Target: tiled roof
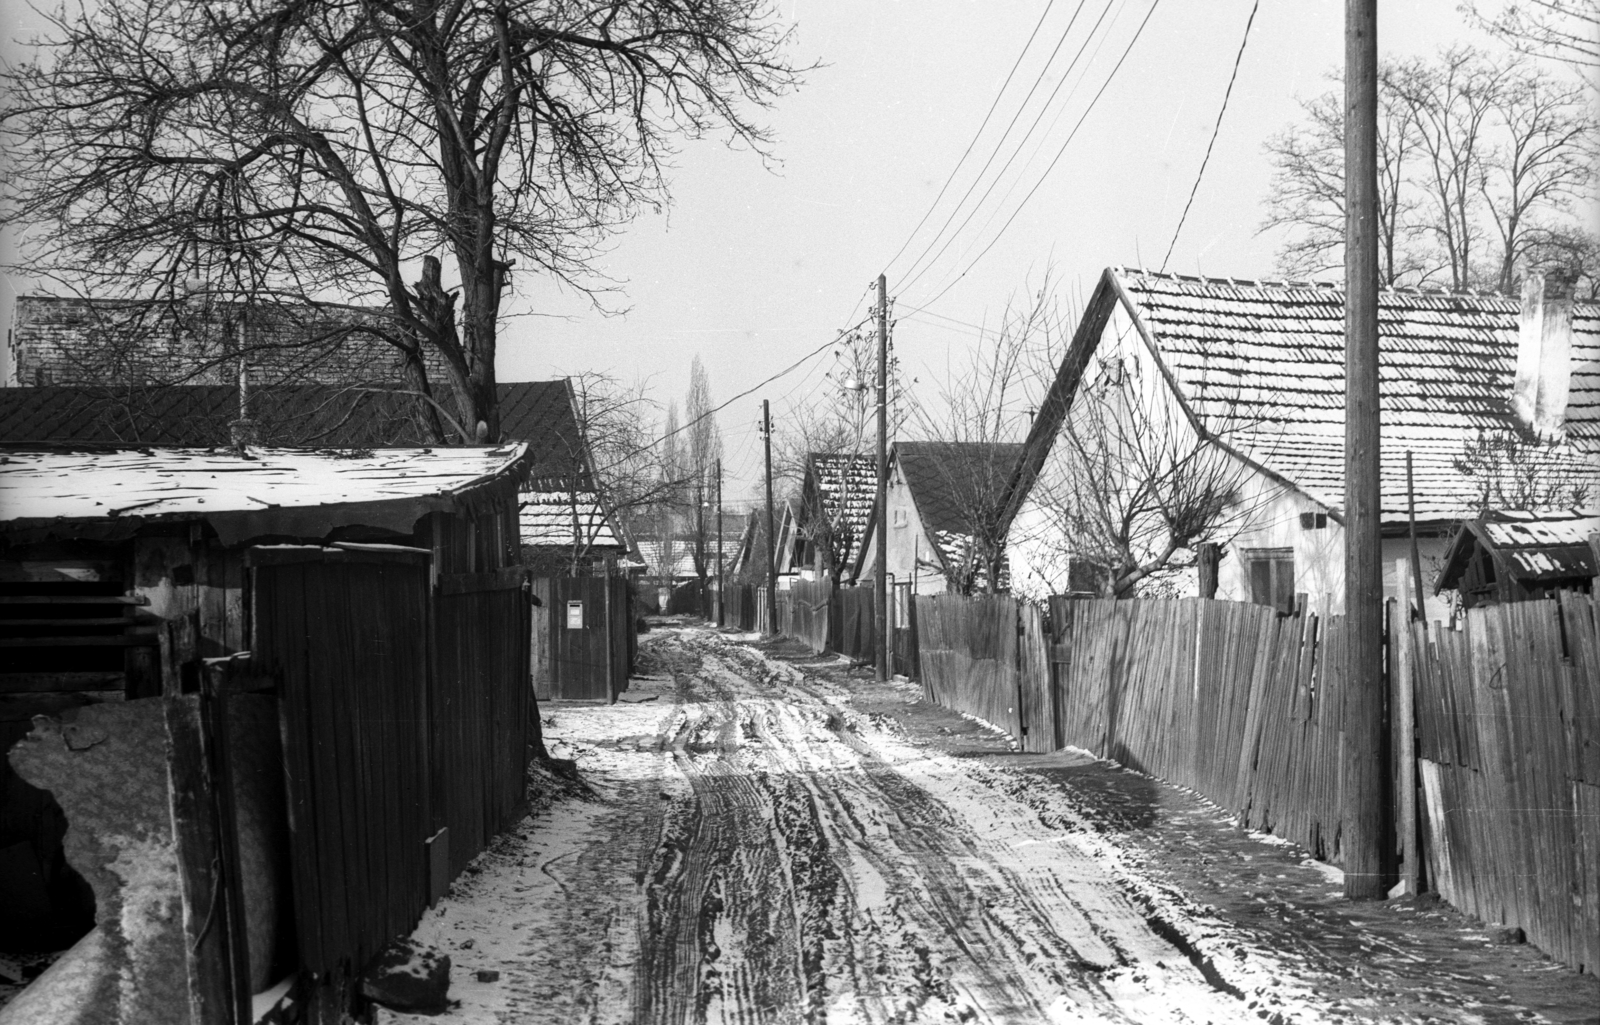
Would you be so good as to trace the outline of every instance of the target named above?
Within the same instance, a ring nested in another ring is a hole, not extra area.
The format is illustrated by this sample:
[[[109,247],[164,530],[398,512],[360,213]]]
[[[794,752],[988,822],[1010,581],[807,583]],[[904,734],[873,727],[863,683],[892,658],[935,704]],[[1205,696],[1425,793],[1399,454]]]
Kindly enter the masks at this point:
[[[836,515],[857,542],[864,538],[876,497],[877,479],[876,456],[811,453],[808,462],[806,489],[818,488],[822,506],[831,516]],[[846,552],[843,559],[847,563],[851,560],[852,553]]]
[[[896,442],[894,455],[926,530],[964,534],[971,534],[970,517],[994,504],[998,508],[998,495],[1007,483],[1024,448],[1023,444],[976,442]],[[997,496],[991,500],[983,496]]]
[[[1588,538],[1600,531],[1600,516],[1510,513],[1498,513],[1465,523],[1450,545],[1435,590],[1456,588],[1474,545],[1481,544],[1504,557],[1506,568],[1514,578],[1526,582],[1592,577],[1600,570]]]
[[[1108,272],[1126,294],[1179,389],[1198,415],[1225,436],[1224,441],[1334,509],[1343,509],[1344,294],[1337,286],[1201,279],[1131,270]],[[1405,520],[1405,452],[1414,452],[1417,516],[1423,520],[1458,519],[1477,509],[1478,482],[1460,472],[1454,463],[1480,435],[1514,431],[1518,422],[1511,408],[1520,301],[1499,296],[1387,289],[1380,296],[1382,460],[1382,517],[1387,523]],[[1567,428],[1569,444],[1546,449],[1538,455],[1546,472],[1577,480],[1594,480],[1600,451],[1600,304],[1579,302],[1574,310],[1573,366]]]
[[[238,418],[238,389],[229,385],[176,385],[172,386],[60,386],[0,388],[0,442],[44,442],[205,447],[230,445],[230,423]],[[270,385],[251,389],[252,417],[258,421],[261,442],[268,445],[370,448],[425,445],[419,418],[423,406],[415,396],[391,391],[361,391],[329,385]],[[588,486],[588,472],[581,454],[580,434],[565,380],[498,384],[503,441],[527,441],[535,451],[534,481],[560,481],[553,489],[568,487],[575,472],[581,486]]]
[[[525,445],[468,448],[360,450],[250,449],[244,456],[205,449],[151,448],[104,451],[10,448],[0,452],[0,521],[65,521],[128,517],[198,517],[448,496],[509,470],[527,454]]]
[[[662,569],[664,559],[662,542],[658,540],[642,540],[638,542],[639,553],[645,565],[645,573],[649,576],[669,576],[675,579],[697,577],[693,555],[693,544],[689,541],[681,538],[673,543],[671,554],[671,568],[669,573],[664,573]]]
[[[523,492],[518,495],[521,543],[525,546],[571,549],[576,545],[598,550],[625,550],[627,546],[606,514],[594,491],[579,490],[559,492]]]

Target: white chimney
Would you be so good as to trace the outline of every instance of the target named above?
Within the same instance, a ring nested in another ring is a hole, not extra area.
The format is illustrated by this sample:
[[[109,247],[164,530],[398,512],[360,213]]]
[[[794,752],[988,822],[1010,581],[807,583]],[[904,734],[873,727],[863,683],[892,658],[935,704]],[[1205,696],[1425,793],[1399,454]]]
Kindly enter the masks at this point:
[[[1524,277],[1512,407],[1521,424],[1543,440],[1559,438],[1563,433],[1570,388],[1573,302],[1573,284],[1561,277],[1546,278],[1543,273],[1531,272]]]

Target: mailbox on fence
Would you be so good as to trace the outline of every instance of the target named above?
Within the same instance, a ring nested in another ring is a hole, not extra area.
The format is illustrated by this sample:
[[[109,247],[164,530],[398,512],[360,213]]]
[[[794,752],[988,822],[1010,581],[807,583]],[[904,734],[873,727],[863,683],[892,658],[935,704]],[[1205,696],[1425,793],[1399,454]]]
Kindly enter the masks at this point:
[[[584,629],[585,625],[584,618],[584,603],[580,600],[566,602],[566,629]]]

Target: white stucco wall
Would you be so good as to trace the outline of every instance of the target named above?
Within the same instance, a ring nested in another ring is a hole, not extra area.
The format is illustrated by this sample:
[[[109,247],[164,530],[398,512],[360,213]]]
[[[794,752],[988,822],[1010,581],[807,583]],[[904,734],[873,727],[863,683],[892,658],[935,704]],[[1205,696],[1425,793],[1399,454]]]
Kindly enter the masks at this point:
[[[1240,463],[1238,498],[1218,532],[1223,549],[1217,598],[1250,601],[1250,586],[1243,551],[1252,548],[1285,548],[1294,551],[1294,591],[1307,594],[1314,609],[1325,600],[1332,612],[1343,612],[1344,530],[1329,517],[1326,527],[1307,529],[1301,525],[1301,513],[1328,513],[1327,506]],[[1022,503],[1007,540],[1014,592],[1034,600],[1067,590],[1070,544],[1048,502],[1040,499],[1048,490],[1039,488]],[[1079,387],[1093,387],[1107,361],[1115,359],[1136,377],[1138,398],[1151,413],[1151,423],[1192,438],[1192,428],[1125,310],[1117,306]],[[1426,537],[1418,539],[1425,585],[1430,591],[1446,547],[1444,538]],[[1409,557],[1409,542],[1403,537],[1383,541],[1385,596],[1395,597],[1395,559]],[[1040,472],[1041,482],[1064,480],[1062,445],[1055,445]],[[1430,597],[1425,606],[1429,620],[1449,617],[1446,601]],[[1196,593],[1196,574],[1188,574],[1182,592]],[[1201,415],[1226,412],[1201,410]]]

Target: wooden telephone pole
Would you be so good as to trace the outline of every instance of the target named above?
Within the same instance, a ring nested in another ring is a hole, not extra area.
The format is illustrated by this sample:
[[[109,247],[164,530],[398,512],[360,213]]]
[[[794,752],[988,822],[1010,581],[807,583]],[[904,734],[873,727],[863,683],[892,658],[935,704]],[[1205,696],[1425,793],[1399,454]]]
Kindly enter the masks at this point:
[[[1346,0],[1345,129],[1346,257],[1345,606],[1348,635],[1348,688],[1344,703],[1343,818],[1342,848],[1346,898],[1384,898],[1387,888],[1383,871],[1384,829],[1384,702],[1383,599],[1380,535],[1378,319],[1377,164],[1377,0]]]
[[[771,426],[769,403],[765,398],[762,403],[762,433],[765,451],[766,547],[767,579],[766,598],[766,613],[769,636],[778,634],[776,592],[775,534],[772,485]]]
[[[715,600],[716,605],[715,616],[718,628],[724,626],[725,582],[723,540],[722,475],[721,457],[716,460],[716,487],[715,491],[717,544],[716,549],[717,571],[717,586]]]
[[[876,679],[881,682],[889,678],[888,592],[886,570],[886,547],[888,532],[886,528],[887,450],[887,311],[886,276],[880,273],[877,280],[877,450],[875,596],[874,607],[876,662]]]

